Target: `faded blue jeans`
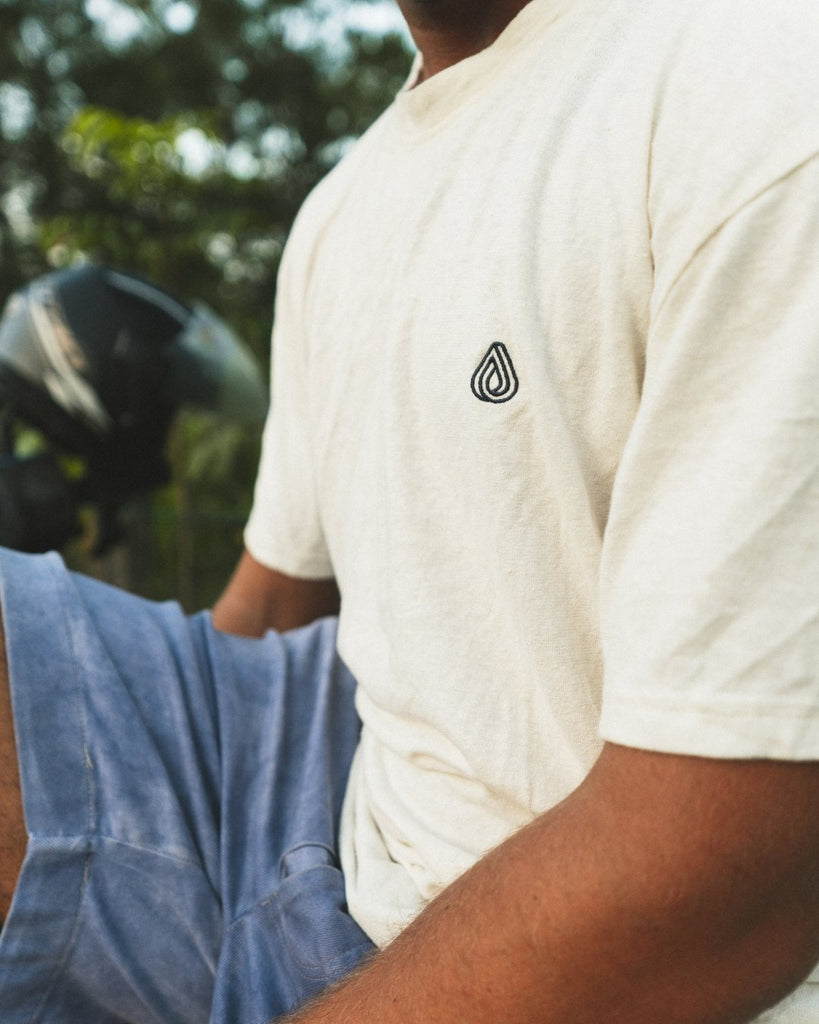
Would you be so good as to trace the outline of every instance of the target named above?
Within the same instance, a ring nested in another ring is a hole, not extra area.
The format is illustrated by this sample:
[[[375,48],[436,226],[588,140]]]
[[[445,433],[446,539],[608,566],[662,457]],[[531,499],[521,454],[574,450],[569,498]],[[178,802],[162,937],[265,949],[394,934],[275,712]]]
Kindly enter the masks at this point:
[[[360,728],[353,704],[354,682],[335,652],[335,620],[254,641],[214,632],[207,612],[187,618],[175,603],[153,603],[66,571],[58,555],[28,556],[0,550],[0,588],[29,845],[0,946],[0,1020],[5,1024],[206,1024],[261,1024],[291,1009],[352,968],[373,946],[346,910],[343,879],[336,855],[338,821],[349,765]]]

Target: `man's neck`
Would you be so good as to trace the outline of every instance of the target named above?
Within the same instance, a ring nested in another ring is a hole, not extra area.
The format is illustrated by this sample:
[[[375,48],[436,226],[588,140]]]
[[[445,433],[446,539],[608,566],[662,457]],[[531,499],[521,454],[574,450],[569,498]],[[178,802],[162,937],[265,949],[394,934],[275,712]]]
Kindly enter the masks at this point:
[[[491,45],[516,15],[531,0],[397,0],[417,46],[423,57],[423,78],[427,78]]]

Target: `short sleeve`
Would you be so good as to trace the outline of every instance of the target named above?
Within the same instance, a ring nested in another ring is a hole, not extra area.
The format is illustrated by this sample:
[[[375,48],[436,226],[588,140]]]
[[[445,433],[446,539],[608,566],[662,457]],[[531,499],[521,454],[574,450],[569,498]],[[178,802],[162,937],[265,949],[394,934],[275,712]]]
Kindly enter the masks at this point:
[[[645,381],[639,410],[618,470],[604,540],[600,598],[604,683],[601,736],[608,741],[654,750],[717,757],[819,759],[819,201],[819,161],[815,156],[758,193],[707,238],[674,281],[653,318],[648,337]]]
[[[260,461],[251,513],[245,531],[245,545],[252,556],[263,564],[299,578],[325,578],[333,575],[333,566],[324,540],[311,445],[310,409],[307,394],[305,338],[301,318],[306,281],[300,271],[303,244],[295,227],[282,260],[278,283],[272,343],[271,376],[271,405],[264,431]]]

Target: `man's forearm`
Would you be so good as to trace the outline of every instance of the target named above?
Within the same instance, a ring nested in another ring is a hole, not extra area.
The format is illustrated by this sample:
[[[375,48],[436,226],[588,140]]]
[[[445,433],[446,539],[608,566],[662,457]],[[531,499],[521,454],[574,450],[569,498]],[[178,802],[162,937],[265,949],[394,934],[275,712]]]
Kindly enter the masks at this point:
[[[819,777],[816,765],[731,764],[609,748],[590,777],[572,797],[498,848],[438,897],[406,932],[355,976],[293,1019],[301,1024],[568,1024],[743,1024],[780,999],[806,975],[819,955],[819,895],[815,882],[819,844],[815,807]]]

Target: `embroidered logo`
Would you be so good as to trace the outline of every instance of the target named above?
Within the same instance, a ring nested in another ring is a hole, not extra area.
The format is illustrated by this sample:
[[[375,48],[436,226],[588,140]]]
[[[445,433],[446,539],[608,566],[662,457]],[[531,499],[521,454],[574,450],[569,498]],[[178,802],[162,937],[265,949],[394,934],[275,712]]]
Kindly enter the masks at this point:
[[[519,382],[511,359],[507,349],[501,342],[495,342],[489,348],[471,379],[471,388],[476,397],[482,401],[494,403],[502,403],[510,400],[517,393]]]

